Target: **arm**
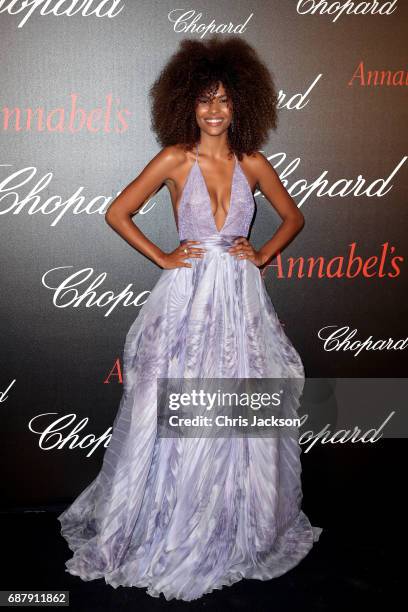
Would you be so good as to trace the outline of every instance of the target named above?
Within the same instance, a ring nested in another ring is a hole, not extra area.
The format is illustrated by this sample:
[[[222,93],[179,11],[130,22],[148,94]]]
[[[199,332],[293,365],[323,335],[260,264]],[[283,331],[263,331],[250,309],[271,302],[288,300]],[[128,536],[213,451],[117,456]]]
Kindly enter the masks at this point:
[[[132,246],[160,266],[166,268],[183,267],[191,267],[191,264],[181,261],[186,257],[180,246],[170,254],[165,253],[144,235],[142,231],[133,223],[132,217],[163,185],[180,162],[180,153],[172,147],[166,147],[153,158],[136,178],[130,183],[125,188],[110,205],[105,215],[106,222],[125,240]]]
[[[253,252],[253,258],[249,257],[257,266],[261,266],[265,264],[279,251],[291,241],[304,225],[304,217],[294,201],[286,190],[272,165],[261,153],[257,152],[254,156],[248,158],[248,168],[260,189],[281,217],[283,222],[271,239],[266,242],[257,252],[250,246]],[[239,245],[233,248],[237,253],[241,250],[245,243],[243,243],[240,250]]]

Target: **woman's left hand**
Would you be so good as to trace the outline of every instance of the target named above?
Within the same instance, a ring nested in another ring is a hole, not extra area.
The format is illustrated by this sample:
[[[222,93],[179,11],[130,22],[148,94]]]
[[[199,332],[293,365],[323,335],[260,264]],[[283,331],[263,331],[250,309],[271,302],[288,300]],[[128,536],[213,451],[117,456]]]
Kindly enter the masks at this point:
[[[239,260],[248,259],[254,264],[258,267],[263,265],[265,262],[263,257],[260,252],[253,248],[253,247],[247,239],[243,237],[239,237],[234,241],[234,245],[228,251],[231,255],[235,256]]]

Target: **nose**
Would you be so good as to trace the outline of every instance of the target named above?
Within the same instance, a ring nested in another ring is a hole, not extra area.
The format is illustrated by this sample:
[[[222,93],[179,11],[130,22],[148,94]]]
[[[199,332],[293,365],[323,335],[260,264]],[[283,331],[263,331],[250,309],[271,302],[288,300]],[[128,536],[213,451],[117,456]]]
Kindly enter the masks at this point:
[[[214,99],[210,101],[210,111],[214,113],[217,112],[218,112],[219,102],[215,97]]]

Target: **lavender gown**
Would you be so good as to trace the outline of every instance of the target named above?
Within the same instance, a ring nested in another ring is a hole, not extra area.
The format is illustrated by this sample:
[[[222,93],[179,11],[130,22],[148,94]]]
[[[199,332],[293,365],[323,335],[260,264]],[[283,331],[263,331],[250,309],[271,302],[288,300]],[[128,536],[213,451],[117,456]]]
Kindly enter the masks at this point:
[[[192,268],[165,269],[127,334],[123,354],[124,389],[101,470],[97,476],[59,517],[62,533],[74,555],[66,563],[66,571],[85,580],[102,578],[113,587],[124,586],[146,587],[150,596],[191,600],[245,578],[268,580],[283,574],[298,564],[319,538],[322,528],[312,526],[302,510],[300,447],[296,438],[161,438],[156,435],[156,377],[241,377],[290,377],[304,379],[304,369],[300,358],[282,328],[258,268],[248,260],[238,260],[227,252],[235,236],[247,237],[254,212],[254,199],[243,170],[235,157],[229,212],[223,227],[218,231],[211,211],[209,194],[198,161],[198,151],[179,204],[179,240],[196,239],[208,250],[202,259],[191,258]]]

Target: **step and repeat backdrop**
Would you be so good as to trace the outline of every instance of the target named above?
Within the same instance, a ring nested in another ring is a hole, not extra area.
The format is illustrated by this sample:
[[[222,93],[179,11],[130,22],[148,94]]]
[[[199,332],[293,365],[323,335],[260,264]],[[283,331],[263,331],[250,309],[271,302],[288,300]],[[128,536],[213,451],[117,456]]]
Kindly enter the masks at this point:
[[[272,73],[280,96],[278,126],[262,149],[303,214],[307,223],[292,243],[261,272],[283,327],[301,356],[308,377],[404,377],[407,370],[407,234],[408,222],[407,189],[408,149],[406,140],[408,71],[406,50],[408,3],[402,0],[357,2],[304,0],[170,2],[166,0],[1,0],[0,5],[1,91],[0,95],[1,353],[0,410],[3,459],[3,508],[49,507],[72,499],[98,472],[123,390],[122,353],[125,336],[163,270],[135,250],[107,225],[103,216],[111,202],[160,149],[151,128],[148,89],[182,38],[239,35],[253,45]],[[165,251],[175,249],[178,239],[169,193],[164,186],[133,219],[143,232]],[[249,240],[258,248],[273,235],[282,220],[260,191],[255,193],[256,215]]]

